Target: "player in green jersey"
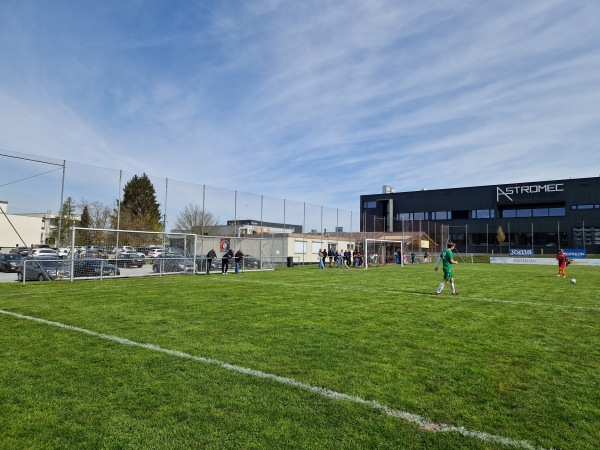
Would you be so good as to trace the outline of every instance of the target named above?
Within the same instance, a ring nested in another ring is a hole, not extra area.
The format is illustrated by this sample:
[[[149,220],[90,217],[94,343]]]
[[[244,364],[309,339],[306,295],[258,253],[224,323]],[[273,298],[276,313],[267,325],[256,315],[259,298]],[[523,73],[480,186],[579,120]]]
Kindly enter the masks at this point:
[[[453,255],[452,250],[454,250],[455,246],[454,242],[448,242],[447,247],[440,255],[435,266],[434,270],[438,272],[438,267],[441,261],[442,263],[443,275],[443,279],[436,291],[436,295],[440,295],[446,284],[449,280],[451,285],[452,295],[458,295],[459,293],[455,288],[454,280],[452,272],[452,264],[458,264],[458,262],[453,259]]]

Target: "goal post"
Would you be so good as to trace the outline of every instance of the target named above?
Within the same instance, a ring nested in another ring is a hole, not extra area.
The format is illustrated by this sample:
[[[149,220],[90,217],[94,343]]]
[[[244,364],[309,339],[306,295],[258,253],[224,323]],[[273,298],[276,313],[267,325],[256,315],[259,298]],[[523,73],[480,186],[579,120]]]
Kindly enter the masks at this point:
[[[69,278],[73,281],[74,277],[95,277],[96,272],[103,274],[109,271],[111,276],[135,276],[158,275],[180,273],[193,274],[202,270],[201,264],[202,260],[198,256],[197,235],[189,233],[171,232],[161,232],[130,230],[73,227],[70,246],[59,249],[64,259],[72,264]]]
[[[364,266],[366,270],[369,266],[382,265],[389,263],[404,266],[404,245],[403,241],[399,240],[377,239],[365,238],[364,243],[364,249],[363,253],[364,259]]]

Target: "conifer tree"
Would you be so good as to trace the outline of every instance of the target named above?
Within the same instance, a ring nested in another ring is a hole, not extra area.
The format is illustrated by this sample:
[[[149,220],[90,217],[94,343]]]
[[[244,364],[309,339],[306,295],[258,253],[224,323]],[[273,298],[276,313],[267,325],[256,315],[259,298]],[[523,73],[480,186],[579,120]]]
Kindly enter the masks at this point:
[[[127,182],[124,188],[123,200],[120,203],[120,228],[125,229],[151,231],[162,231],[160,206],[156,198],[156,192],[154,187],[148,176],[144,173],[141,177],[136,175]]]

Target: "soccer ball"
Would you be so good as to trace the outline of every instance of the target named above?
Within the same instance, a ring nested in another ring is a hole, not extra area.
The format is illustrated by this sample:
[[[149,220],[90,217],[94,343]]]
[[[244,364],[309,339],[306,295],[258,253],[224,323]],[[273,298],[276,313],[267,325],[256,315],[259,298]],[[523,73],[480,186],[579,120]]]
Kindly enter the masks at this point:
[[[575,280],[574,278],[570,280],[570,282],[571,284],[575,284],[576,282],[576,278]]]

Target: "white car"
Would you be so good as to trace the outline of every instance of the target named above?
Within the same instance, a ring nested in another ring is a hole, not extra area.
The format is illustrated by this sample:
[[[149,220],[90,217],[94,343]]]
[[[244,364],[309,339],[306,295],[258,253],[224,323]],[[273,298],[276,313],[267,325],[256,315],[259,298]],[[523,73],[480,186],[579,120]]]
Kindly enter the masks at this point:
[[[115,247],[113,250],[113,252],[116,256],[117,255],[121,253],[127,253],[136,252],[136,250],[134,247],[130,246],[123,246],[119,247]]]
[[[57,252],[58,256],[63,257],[68,257],[70,254],[70,248],[66,247],[60,247],[62,248],[58,248]]]
[[[149,251],[147,256],[150,258],[155,258],[161,255],[165,251],[162,249],[156,248]]]
[[[57,256],[57,251],[49,248],[38,248],[33,250],[31,255],[35,257],[40,256],[44,256],[48,255]]]

